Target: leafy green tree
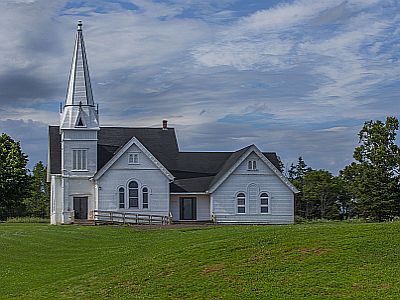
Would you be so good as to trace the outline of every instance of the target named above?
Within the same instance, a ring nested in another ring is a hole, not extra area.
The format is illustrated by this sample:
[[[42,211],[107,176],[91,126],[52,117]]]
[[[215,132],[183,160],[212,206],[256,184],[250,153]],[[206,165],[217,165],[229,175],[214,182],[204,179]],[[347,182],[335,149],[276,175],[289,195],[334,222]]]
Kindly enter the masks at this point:
[[[365,123],[359,134],[359,141],[360,145],[356,147],[353,156],[356,161],[345,167],[341,172],[342,177],[348,185],[354,199],[354,206],[357,213],[361,216],[374,219],[381,221],[391,219],[396,216],[400,216],[400,149],[396,142],[397,131],[399,128],[399,122],[397,118],[393,117],[387,117],[386,122],[378,121],[370,121]]]
[[[50,189],[49,185],[46,180],[46,175],[47,171],[46,168],[40,160],[33,168],[32,176],[30,178],[30,193],[29,197],[24,200],[24,205],[25,203],[27,213],[32,216],[40,217],[44,218],[49,216],[50,204]]]
[[[22,204],[22,199],[26,196],[29,189],[29,179],[26,166],[28,160],[27,156],[23,153],[19,142],[15,142],[11,137],[4,133],[0,137],[0,218],[5,218],[12,214],[14,210]]]
[[[339,195],[341,191],[341,187],[338,180],[329,172],[325,170],[311,170],[305,174],[304,178],[303,195],[303,199],[307,206],[307,217],[326,219],[340,219],[341,207],[339,200]]]

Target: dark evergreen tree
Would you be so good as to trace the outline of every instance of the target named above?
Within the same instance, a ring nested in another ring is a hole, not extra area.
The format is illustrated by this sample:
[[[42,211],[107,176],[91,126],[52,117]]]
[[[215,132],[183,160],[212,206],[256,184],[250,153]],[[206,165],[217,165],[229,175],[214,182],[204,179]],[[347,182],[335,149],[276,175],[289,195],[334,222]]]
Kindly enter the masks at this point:
[[[22,205],[22,200],[26,197],[29,190],[29,179],[26,165],[28,161],[27,155],[22,152],[19,142],[15,142],[11,137],[4,133],[0,137],[0,218],[4,219],[11,215],[13,215],[18,208]]]
[[[292,184],[300,191],[295,197],[295,215],[305,218],[311,218],[309,205],[305,200],[304,202],[303,194],[304,178],[307,173],[313,169],[308,167],[302,157],[299,157],[296,166],[292,163],[288,171],[288,177]]]

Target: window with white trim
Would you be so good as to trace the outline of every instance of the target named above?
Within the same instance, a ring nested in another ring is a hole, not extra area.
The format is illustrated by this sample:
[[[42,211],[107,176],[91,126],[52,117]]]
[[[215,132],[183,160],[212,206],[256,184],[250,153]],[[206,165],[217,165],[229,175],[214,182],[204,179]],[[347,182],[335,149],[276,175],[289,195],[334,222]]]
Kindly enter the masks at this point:
[[[248,170],[257,170],[257,165],[256,160],[249,160],[248,163]]]
[[[129,153],[128,156],[128,164],[139,164],[139,154],[137,153]]]
[[[269,213],[269,195],[266,193],[264,192],[260,194],[260,209],[261,213]]]
[[[125,189],[122,187],[120,187],[118,191],[119,199],[119,208],[125,208]]]
[[[129,204],[129,208],[139,208],[139,194],[138,183],[135,181],[131,181],[128,185],[128,192]]]
[[[244,214],[246,211],[246,197],[244,193],[238,193],[236,197],[237,205],[237,213],[240,214]]]
[[[148,209],[149,207],[149,191],[147,187],[143,187],[142,190],[142,208],[144,209]]]
[[[73,156],[73,170],[87,170],[87,149],[74,149],[72,154]]]

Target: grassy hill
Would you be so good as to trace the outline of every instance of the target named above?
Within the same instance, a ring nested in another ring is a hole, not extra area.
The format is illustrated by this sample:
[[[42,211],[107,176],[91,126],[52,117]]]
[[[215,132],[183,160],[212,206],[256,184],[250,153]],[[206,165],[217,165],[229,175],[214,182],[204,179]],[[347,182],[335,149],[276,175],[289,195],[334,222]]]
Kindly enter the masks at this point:
[[[130,298],[147,299],[151,298],[190,299],[400,299],[400,222],[394,223],[327,223],[286,226],[220,226],[189,228],[138,229],[106,226],[94,227],[66,226],[53,226],[41,224],[0,224],[0,297],[25,299],[62,298],[90,299],[95,298]]]

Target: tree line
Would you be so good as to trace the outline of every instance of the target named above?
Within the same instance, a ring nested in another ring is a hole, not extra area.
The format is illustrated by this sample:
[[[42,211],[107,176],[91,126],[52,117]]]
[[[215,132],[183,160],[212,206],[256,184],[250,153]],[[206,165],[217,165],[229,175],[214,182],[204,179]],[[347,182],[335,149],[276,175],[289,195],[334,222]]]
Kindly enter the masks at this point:
[[[301,156],[296,163],[290,166],[287,171],[287,177],[300,192],[296,195],[295,210],[297,218],[314,219],[345,219],[358,217],[378,221],[384,221],[400,218],[400,149],[396,142],[396,137],[399,126],[399,120],[394,117],[387,117],[385,123],[379,120],[365,122],[358,135],[360,144],[355,148],[353,156],[354,160],[351,164],[346,166],[340,171],[338,176],[334,176],[327,170],[314,170],[306,164]]]
[[[353,156],[354,160],[351,164],[343,168],[336,177],[328,171],[311,169],[301,157],[286,170],[286,175],[295,187],[300,191],[295,197],[295,213],[297,218],[312,219],[347,219],[356,217],[380,221],[392,220],[400,217],[400,149],[396,142],[396,138],[399,127],[399,120],[394,117],[387,117],[385,123],[379,120],[365,122],[359,134],[359,145],[355,148]],[[45,218],[49,217],[50,205],[50,189],[49,184],[46,180],[46,167],[40,160],[31,171],[27,169],[28,156],[22,152],[20,143],[15,141],[4,132],[0,137],[0,221],[12,216],[31,216]]]

